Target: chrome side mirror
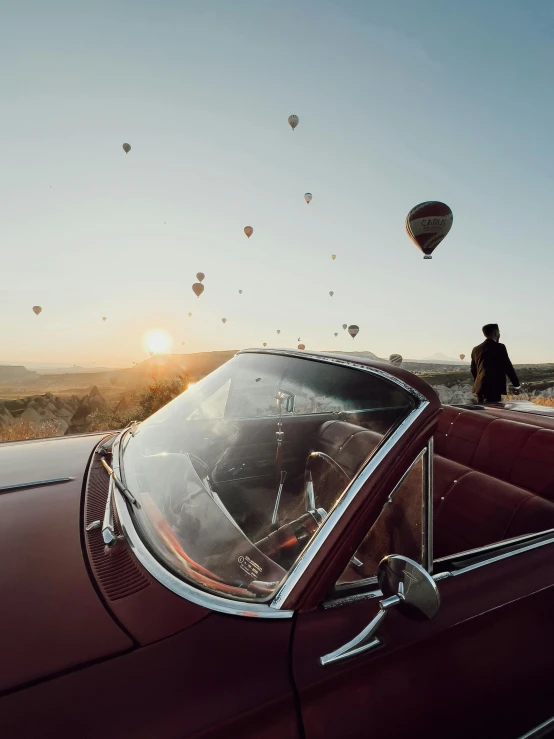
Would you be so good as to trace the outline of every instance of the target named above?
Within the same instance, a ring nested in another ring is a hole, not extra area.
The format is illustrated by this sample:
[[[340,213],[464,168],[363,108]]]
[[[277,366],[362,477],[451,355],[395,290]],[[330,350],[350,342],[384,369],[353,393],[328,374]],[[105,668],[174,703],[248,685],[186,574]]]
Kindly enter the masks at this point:
[[[396,607],[407,616],[411,617],[432,619],[440,608],[440,595],[434,580],[421,565],[406,557],[399,555],[389,555],[382,560],[378,569],[378,581],[384,597],[379,604],[379,612],[363,631],[350,641],[338,649],[320,658],[320,664],[324,666],[351,657],[380,645],[381,641],[375,634],[390,609]]]

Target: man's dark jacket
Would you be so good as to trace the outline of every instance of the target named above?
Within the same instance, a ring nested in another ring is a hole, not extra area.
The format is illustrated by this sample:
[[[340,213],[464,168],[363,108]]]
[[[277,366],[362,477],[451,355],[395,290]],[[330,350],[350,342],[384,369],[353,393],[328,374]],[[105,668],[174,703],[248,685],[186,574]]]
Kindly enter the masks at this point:
[[[506,374],[514,386],[520,385],[517,375],[509,358],[505,345],[497,342],[492,339],[486,339],[483,343],[473,348],[471,358],[471,372],[474,378],[473,393],[482,394],[485,398],[501,396],[507,394],[506,381]]]

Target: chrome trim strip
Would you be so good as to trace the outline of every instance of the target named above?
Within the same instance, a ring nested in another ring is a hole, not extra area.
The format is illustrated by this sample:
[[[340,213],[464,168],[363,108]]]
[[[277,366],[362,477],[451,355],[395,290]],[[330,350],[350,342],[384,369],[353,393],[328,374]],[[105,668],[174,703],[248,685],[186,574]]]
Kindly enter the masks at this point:
[[[383,597],[382,591],[377,586],[377,590],[368,591],[327,601],[322,604],[323,609],[326,610],[340,607],[365,600],[370,600]]]
[[[310,542],[300,557],[289,572],[288,576],[279,589],[270,605],[274,609],[280,609],[296,587],[300,579],[304,574],[318,553],[331,532],[353,500],[369,478],[400,439],[422,414],[429,404],[426,400],[406,418],[383,444],[369,459],[364,467],[347,487],[341,498],[322,525],[317,534]]]
[[[468,573],[486,566],[518,555],[550,544],[554,544],[554,536],[546,540],[533,543],[510,552],[505,553],[459,569],[441,573],[436,576],[436,580],[446,579],[448,577],[456,577]]]
[[[423,460],[424,482],[423,517],[422,525],[423,533],[423,554],[422,558],[423,566],[429,574],[433,574],[433,483],[434,446],[433,435],[428,441],[426,454]]]
[[[114,486],[113,492],[120,528],[131,550],[145,569],[161,584],[178,595],[202,607],[219,612],[233,615],[262,618],[292,618],[294,611],[278,611],[270,609],[269,605],[262,603],[250,603],[224,598],[192,586],[176,576],[157,561],[146,547],[135,530],[126,502],[119,490]]]
[[[554,534],[554,527],[543,531],[530,534],[523,535],[509,539],[503,540],[481,547],[456,553],[455,555],[450,555],[434,560],[434,564],[440,564],[444,562],[451,562],[459,558],[468,558],[489,551],[493,551],[498,549],[502,549],[508,546],[513,546],[526,541],[536,539],[550,534]]]
[[[76,479],[75,477],[64,477],[62,478],[56,478],[36,481],[16,484],[4,486],[0,486],[0,493],[8,492],[14,490],[36,487],[48,486],[50,485],[67,483]]]
[[[554,717],[552,717],[528,732],[518,738],[521,739],[538,739],[542,737],[548,736],[554,728]]]

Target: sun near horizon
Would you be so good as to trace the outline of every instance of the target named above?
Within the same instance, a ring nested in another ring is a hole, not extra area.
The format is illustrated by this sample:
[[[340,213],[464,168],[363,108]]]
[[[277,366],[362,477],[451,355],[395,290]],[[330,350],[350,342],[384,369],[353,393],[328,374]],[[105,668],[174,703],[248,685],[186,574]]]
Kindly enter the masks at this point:
[[[167,332],[160,330],[153,330],[144,335],[144,343],[148,351],[154,354],[164,354],[169,353],[173,343],[173,339]]]

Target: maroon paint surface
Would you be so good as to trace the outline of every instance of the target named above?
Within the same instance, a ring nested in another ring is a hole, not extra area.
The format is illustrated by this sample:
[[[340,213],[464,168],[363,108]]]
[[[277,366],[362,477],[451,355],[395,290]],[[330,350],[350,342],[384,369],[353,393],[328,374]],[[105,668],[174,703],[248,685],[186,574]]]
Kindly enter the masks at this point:
[[[391,611],[378,633],[385,646],[342,662],[322,667],[318,658],[341,646],[358,634],[377,612],[377,599],[299,615],[294,637],[293,670],[301,701],[306,739],[339,736],[344,739],[375,735],[384,739],[400,737],[463,737],[515,739],[554,714],[554,692],[550,686],[554,669],[554,629],[551,622],[554,609],[554,544],[438,583],[442,603],[434,620],[419,622]]]
[[[0,477],[2,485],[54,477],[73,476],[75,481],[52,486],[32,488],[0,493],[0,691],[130,648],[132,642],[116,624],[99,599],[87,572],[81,546],[80,509],[83,477],[90,454],[101,437],[87,436],[0,446]]]
[[[67,737],[117,739],[128,737],[135,739],[182,739],[186,737],[258,739],[294,739],[299,736],[288,666],[288,655],[292,620],[261,620],[213,614],[185,631],[146,647],[0,699],[0,734],[3,739],[58,739]]]

